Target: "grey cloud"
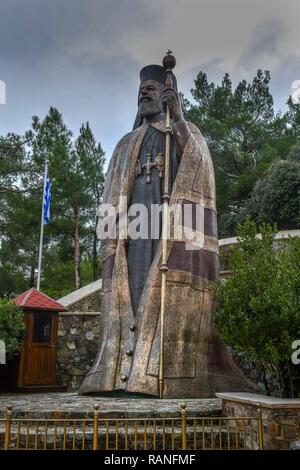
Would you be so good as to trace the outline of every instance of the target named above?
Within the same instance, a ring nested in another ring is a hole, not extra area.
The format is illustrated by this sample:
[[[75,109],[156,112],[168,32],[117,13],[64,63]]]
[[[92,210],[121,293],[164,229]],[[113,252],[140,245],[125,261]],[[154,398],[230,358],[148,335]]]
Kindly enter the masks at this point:
[[[196,79],[199,72],[201,71],[206,73],[209,82],[217,83],[221,81],[223,77],[224,73],[224,69],[222,67],[222,58],[214,58],[209,61],[201,63],[199,65],[188,68],[183,71],[178,77],[178,83],[180,91],[184,94],[187,99],[193,102],[192,96],[190,92],[193,87],[194,89],[194,82]]]
[[[123,57],[125,51],[126,39],[133,31],[146,34],[153,32],[153,25],[159,25],[164,15],[164,6],[159,9],[154,7],[159,2],[142,2],[138,0],[90,0],[86,2],[79,0],[2,0],[0,14],[0,42],[1,46],[0,57],[10,60],[29,61],[30,63],[60,58],[69,61],[84,60],[87,65],[89,57],[92,60],[107,56]]]
[[[294,56],[289,56],[287,57],[282,57],[278,63],[276,67],[271,70],[271,79],[270,88],[271,92],[274,96],[274,102],[276,110],[287,111],[286,102],[289,96],[293,91],[291,88],[292,82],[295,80],[300,80],[300,57]]]
[[[89,120],[96,137],[110,156],[118,139],[130,130],[136,113],[136,109],[139,69],[148,62],[146,55],[165,47],[166,40],[180,39],[181,54],[191,54],[193,59],[186,62],[188,67],[177,75],[180,90],[190,99],[189,92],[199,71],[206,71],[209,81],[220,82],[225,72],[230,72],[234,82],[246,73],[254,75],[258,63],[265,69],[265,57],[276,56],[284,71],[277,65],[272,72],[273,94],[284,96],[292,80],[300,78],[296,76],[299,59],[278,57],[278,43],[285,32],[283,23],[279,20],[269,20],[259,25],[254,29],[247,48],[236,66],[231,70],[225,70],[225,58],[219,51],[218,44],[222,39],[215,19],[211,34],[207,36],[207,42],[200,42],[195,51],[189,42],[193,40],[182,27],[182,18],[176,15],[176,5],[182,4],[187,9],[185,0],[70,0],[1,0],[0,11],[0,80],[5,80],[7,87],[7,105],[0,105],[1,135],[11,131],[22,133],[30,127],[32,114],[36,114],[43,118],[51,106],[57,107],[62,114],[68,126],[76,135],[82,122]],[[165,30],[167,14],[172,15],[172,7],[175,12],[175,21],[169,34]],[[195,7],[194,17],[201,14],[200,8],[208,8],[199,0],[199,8],[197,2],[192,2]],[[239,21],[233,14],[232,21]],[[211,57],[209,61],[200,58]]]
[[[261,68],[266,68],[266,61],[268,57],[271,58],[278,55],[278,48],[280,41],[286,33],[287,29],[282,19],[269,19],[255,26],[252,33],[249,45],[243,53],[237,66],[246,71],[252,71],[261,64]]]
[[[90,0],[86,2],[79,0],[2,0],[0,10],[0,79],[7,83],[7,104],[0,107],[1,134],[11,131],[22,133],[31,126],[31,115],[36,114],[43,118],[51,105],[57,107],[62,114],[68,126],[76,133],[83,121],[89,120],[97,138],[110,156],[117,138],[130,129],[135,117],[138,74],[141,65],[129,57],[126,50],[126,40],[130,34],[145,34],[151,36],[163,21],[165,7],[157,8],[159,1],[143,2],[139,0]]]
[[[235,78],[245,78],[244,73],[248,74],[251,73],[250,81],[255,74],[257,69],[270,70],[271,74],[270,90],[274,98],[274,107],[276,111],[280,110],[284,113],[287,109],[286,104],[288,97],[291,93],[291,85],[292,81],[300,77],[300,57],[292,56],[282,56],[280,50],[280,42],[284,39],[287,32],[287,28],[282,19],[270,19],[259,24],[254,28],[251,37],[248,47],[244,50],[240,59],[233,71]]]

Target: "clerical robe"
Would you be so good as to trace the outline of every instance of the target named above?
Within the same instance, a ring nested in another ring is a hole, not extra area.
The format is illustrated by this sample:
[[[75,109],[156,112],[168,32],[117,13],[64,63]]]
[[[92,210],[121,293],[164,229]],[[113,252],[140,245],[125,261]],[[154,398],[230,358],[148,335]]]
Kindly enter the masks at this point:
[[[146,170],[143,166],[147,164],[148,155],[151,155],[151,162],[155,162],[155,157],[160,153],[164,153],[165,147],[165,133],[154,127],[150,123],[142,142],[138,157],[141,165],[142,170],[135,180],[131,193],[129,207],[136,205],[138,209],[142,203],[144,212],[137,217],[133,216],[129,216],[129,222],[137,218],[140,237],[134,239],[129,237],[127,245],[128,277],[132,305],[134,316],[137,310],[139,302],[152,262],[154,258],[162,231],[162,213],[154,210],[162,206],[162,198],[164,191],[164,171],[160,174],[158,169],[151,167],[149,177]],[[170,194],[177,174],[177,172],[181,155],[176,154],[176,150],[173,137],[171,139],[169,169],[169,192]]]
[[[213,326],[210,314],[213,308],[213,283],[218,277],[219,266],[214,171],[207,145],[199,130],[193,124],[188,124],[191,132],[182,154],[172,187],[170,205],[190,206],[196,210],[200,205],[203,209],[204,221],[201,234],[193,216],[178,238],[178,222],[175,217],[171,218],[170,235],[167,248],[167,275],[164,356],[164,397],[210,397],[219,391],[254,391],[254,385],[247,380],[236,366]],[[155,253],[141,291],[133,308],[130,289],[128,240],[117,237],[113,239],[103,240],[101,249],[102,269],[102,299],[99,349],[93,365],[81,386],[79,393],[95,393],[119,391],[129,394],[159,395],[158,381],[160,338],[161,273],[159,269],[162,255],[162,240],[158,241]],[[103,202],[112,204],[121,214],[129,208],[124,206],[124,197],[130,204],[136,181],[136,163],[142,149],[142,144],[150,126],[161,132],[165,130],[165,120],[142,125],[123,137],[117,145],[110,162],[106,179]],[[194,249],[190,249],[191,235],[195,238]],[[184,217],[180,224],[185,223]]]

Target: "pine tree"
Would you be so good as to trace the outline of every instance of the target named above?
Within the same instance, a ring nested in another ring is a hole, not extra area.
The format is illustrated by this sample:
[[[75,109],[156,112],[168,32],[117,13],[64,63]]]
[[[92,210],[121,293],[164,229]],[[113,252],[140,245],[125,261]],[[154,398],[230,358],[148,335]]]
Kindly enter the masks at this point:
[[[58,297],[82,285],[81,266],[81,258],[91,265],[90,275],[85,267],[85,282],[98,279],[99,273],[96,232],[96,209],[102,197],[104,179],[103,168],[105,156],[100,144],[97,144],[88,123],[82,125],[78,138],[74,140],[72,132],[66,126],[60,113],[54,108],[50,108],[49,112],[42,121],[35,115],[32,121],[32,129],[23,136],[10,135],[0,138],[0,232],[1,236],[0,255],[0,296],[13,296],[34,285],[38,256],[44,169],[45,161],[48,161],[52,197],[51,204],[51,223],[45,227],[44,234],[42,272],[42,290]]]
[[[90,225],[94,223],[96,206],[103,190],[103,175],[104,153],[100,144],[97,145],[88,122],[81,127],[79,137],[74,141],[71,133],[63,122],[62,116],[55,108],[51,109],[42,123],[36,117],[33,122],[34,136],[31,143],[34,150],[34,158],[36,162],[46,158],[49,162],[49,173],[51,177],[51,191],[53,195],[51,205],[53,216],[52,233],[58,244],[63,238],[65,243],[73,241],[73,253],[75,277],[75,287],[80,288],[82,284],[80,266],[82,251],[88,250],[88,246],[83,245],[84,239],[92,240]]]
[[[89,230],[89,241],[92,237],[93,269],[93,281],[97,280],[99,275],[98,258],[98,240],[96,232],[98,221],[97,209],[101,203],[104,186],[104,172],[105,154],[100,143],[97,145],[91,130],[88,122],[80,128],[80,134],[75,144],[76,151],[85,169],[89,182],[87,189],[93,202],[90,207],[89,212],[90,225]]]
[[[288,127],[292,119],[297,120],[296,112],[294,108],[284,115],[274,113],[272,96],[269,89],[270,72],[258,70],[256,75],[250,83],[243,80],[233,89],[229,74],[225,74],[220,86],[216,86],[213,82],[209,83],[205,73],[200,72],[195,81],[195,87],[191,91],[196,104],[192,104],[184,99],[185,118],[198,126],[206,139],[212,156],[215,171],[218,215],[219,237],[234,236],[241,210],[250,196],[256,181],[265,173],[272,162],[277,157],[286,158],[291,146],[295,141],[295,135]]]

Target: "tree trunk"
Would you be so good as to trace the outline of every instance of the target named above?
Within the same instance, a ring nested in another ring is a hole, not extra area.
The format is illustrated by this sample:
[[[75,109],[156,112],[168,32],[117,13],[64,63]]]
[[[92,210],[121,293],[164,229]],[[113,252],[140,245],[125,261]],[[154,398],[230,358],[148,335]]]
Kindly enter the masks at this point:
[[[30,277],[29,288],[30,288],[34,287],[35,277],[35,271],[33,266],[32,265],[30,273]]]
[[[79,215],[78,206],[75,206],[73,210],[74,210],[75,227],[74,236],[74,251],[75,273],[75,281],[76,289],[78,289],[81,287],[81,283],[80,262],[80,256],[79,235]]]
[[[263,375],[263,382],[265,386],[267,394],[268,395],[270,396],[271,394],[270,388],[268,382],[266,378],[266,370],[264,364],[260,361],[262,369]]]
[[[291,370],[290,366],[288,364],[288,374],[290,385],[290,398],[293,399],[294,399],[294,390],[292,377]]]

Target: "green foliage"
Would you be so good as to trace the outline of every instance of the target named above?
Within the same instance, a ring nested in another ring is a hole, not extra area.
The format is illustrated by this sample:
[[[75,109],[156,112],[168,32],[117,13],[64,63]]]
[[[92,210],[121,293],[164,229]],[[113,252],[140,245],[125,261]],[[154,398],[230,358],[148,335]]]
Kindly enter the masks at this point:
[[[289,127],[289,134],[292,138],[296,139],[300,139],[300,103],[294,103],[291,96],[290,96],[287,102],[288,106],[288,117],[290,126]]]
[[[25,139],[18,135],[11,133],[9,133],[6,137],[0,136],[0,194],[3,195],[9,192],[20,192],[19,183],[20,177],[23,182],[26,178],[26,174],[28,170],[28,162],[26,159],[26,153],[23,145],[26,143]]]
[[[52,259],[53,264],[47,266],[47,268],[43,273],[43,292],[47,295],[57,300],[67,294],[75,290],[74,268],[74,264],[73,260],[66,261],[62,262],[54,251]]]
[[[47,295],[57,300],[62,297],[72,292],[76,289],[74,275],[74,264],[73,260],[66,261],[62,262],[59,256],[53,249],[51,256],[52,264],[49,264],[47,268],[43,273],[43,292]],[[92,253],[81,261],[81,269],[82,287],[93,281],[94,258]],[[97,279],[101,278],[101,264],[99,263],[97,267]],[[98,252],[96,256],[99,256]]]
[[[291,155],[294,159],[283,160],[273,163],[265,175],[259,180],[256,183],[250,198],[241,212],[245,219],[247,214],[251,215],[252,219],[258,224],[264,222],[272,224],[276,223],[279,230],[298,229],[300,225],[300,154],[297,161],[295,157],[297,153],[293,150]]]
[[[288,155],[288,159],[292,161],[295,161],[300,162],[300,138],[296,143],[290,150]]]
[[[215,325],[226,343],[238,352],[246,353],[252,361],[259,361],[267,367],[271,364],[277,368],[278,373],[282,376],[284,385],[290,381],[291,367],[292,343],[298,336],[300,317],[300,239],[296,237],[274,243],[277,228],[270,225],[262,224],[259,228],[260,233],[258,237],[255,223],[248,219],[243,226],[239,225],[238,234],[238,246],[233,248],[229,256],[229,268],[232,274],[225,282],[217,281],[215,290],[217,306],[214,315]],[[293,392],[285,385],[282,393],[288,394]]]
[[[239,216],[246,202],[250,197],[255,184],[264,174],[275,159],[286,159],[290,149],[296,138],[300,113],[299,109],[289,99],[289,111],[282,116],[274,113],[272,96],[269,90],[270,72],[258,70],[256,75],[250,83],[243,80],[233,89],[229,74],[225,74],[220,86],[216,86],[213,82],[209,83],[205,73],[200,71],[195,81],[195,88],[191,90],[195,104],[190,103],[182,97],[183,106],[186,119],[197,125],[205,137],[213,160],[215,172],[218,218],[219,238],[235,235],[237,224],[240,220]]]
[[[38,221],[36,225],[38,214],[40,221],[42,187],[39,189],[39,182],[34,173],[34,167],[25,146],[28,142],[25,137],[9,134],[5,137],[0,137],[0,224],[0,296],[4,297],[18,294],[25,287],[31,287],[34,270],[32,266],[33,261],[36,257],[38,240]]]
[[[8,360],[13,358],[20,351],[21,341],[21,332],[24,330],[23,313],[22,309],[15,304],[14,302],[10,302],[3,298],[2,300],[0,297],[0,339],[4,341],[6,349],[6,359]]]

